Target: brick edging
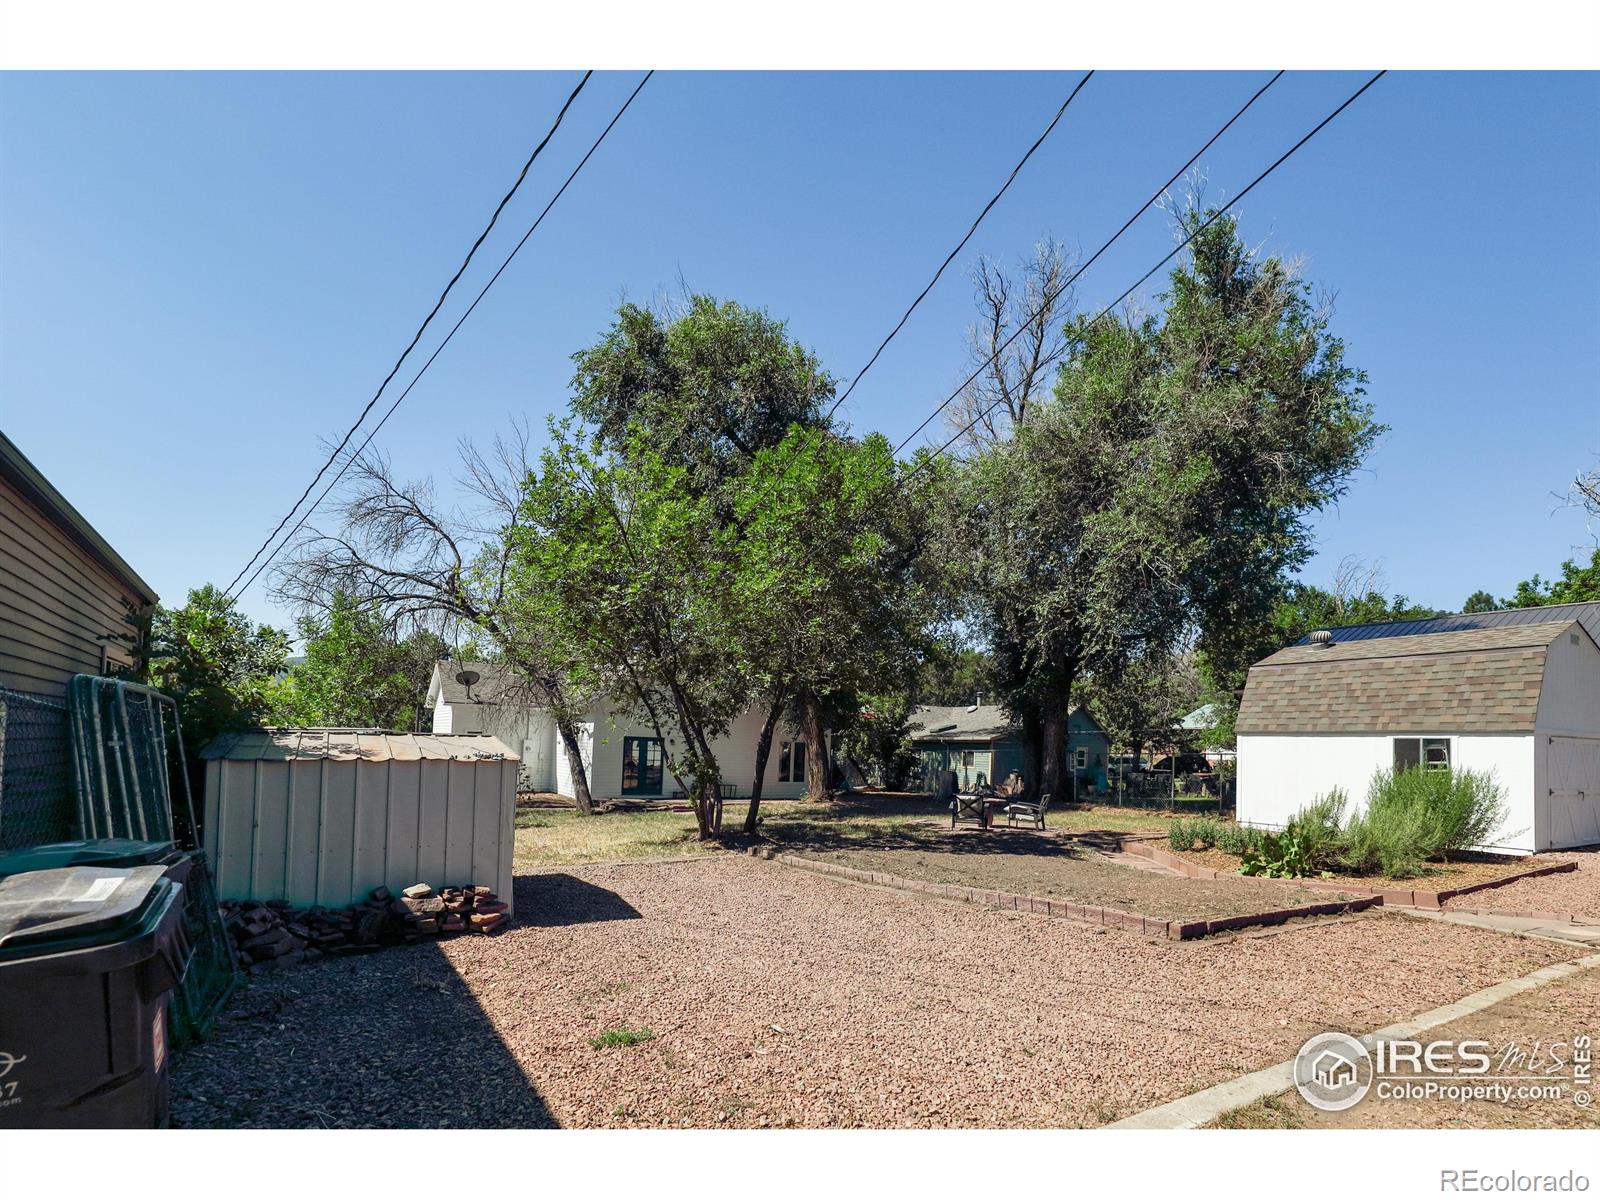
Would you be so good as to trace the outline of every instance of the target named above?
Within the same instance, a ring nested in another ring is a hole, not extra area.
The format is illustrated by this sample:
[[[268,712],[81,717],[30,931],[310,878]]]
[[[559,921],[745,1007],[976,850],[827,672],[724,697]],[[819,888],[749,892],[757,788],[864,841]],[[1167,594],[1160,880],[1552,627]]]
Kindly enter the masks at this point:
[[[1172,940],[1188,940],[1252,926],[1281,924],[1290,919],[1358,911],[1384,903],[1375,895],[1222,918],[1191,921],[1170,921],[1114,909],[962,885],[940,884],[781,853],[771,847],[756,846],[749,851],[750,855],[789,866],[857,882],[896,888],[991,908],[1028,912],[1137,931]]]
[[[1145,839],[1135,840],[1128,839],[1119,841],[1119,851],[1144,857],[1196,880],[1226,880],[1248,885],[1269,886],[1295,886],[1312,890],[1335,891],[1381,897],[1386,904],[1433,909],[1440,909],[1444,902],[1456,897],[1506,885],[1521,879],[1576,870],[1577,863],[1571,861],[1534,867],[1491,880],[1438,891],[1370,887],[1361,884],[1305,877],[1282,879],[1223,872],[1194,863]],[[1505,913],[1491,915],[1522,915]]]

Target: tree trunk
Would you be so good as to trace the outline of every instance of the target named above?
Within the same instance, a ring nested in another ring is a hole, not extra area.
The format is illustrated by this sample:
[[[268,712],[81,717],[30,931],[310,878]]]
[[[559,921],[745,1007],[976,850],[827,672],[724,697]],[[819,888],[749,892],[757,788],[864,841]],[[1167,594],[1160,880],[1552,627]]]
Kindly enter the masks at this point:
[[[830,782],[830,773],[826,743],[820,707],[815,697],[807,697],[802,710],[803,727],[806,743],[807,801],[815,803],[825,801]]]
[[[1041,793],[1042,767],[1044,759],[1042,751],[1043,733],[1042,726],[1036,715],[1029,713],[1024,715],[1021,725],[1021,736],[1023,756],[1024,796],[1028,802],[1037,802]]]
[[[594,805],[578,739],[578,731],[573,723],[564,719],[558,719],[557,726],[568,759],[577,809],[581,815],[594,815]]]
[[[744,832],[753,837],[757,833],[759,807],[763,789],[765,768],[769,759],[774,729],[783,711],[785,699],[785,689],[776,689],[758,739],[754,767],[754,775],[747,814],[745,819]]]
[[[1071,800],[1071,795],[1063,789],[1063,776],[1062,769],[1064,764],[1067,716],[1063,706],[1053,705],[1044,715],[1042,722],[1041,750],[1040,793],[1051,793],[1053,805],[1063,805]]]

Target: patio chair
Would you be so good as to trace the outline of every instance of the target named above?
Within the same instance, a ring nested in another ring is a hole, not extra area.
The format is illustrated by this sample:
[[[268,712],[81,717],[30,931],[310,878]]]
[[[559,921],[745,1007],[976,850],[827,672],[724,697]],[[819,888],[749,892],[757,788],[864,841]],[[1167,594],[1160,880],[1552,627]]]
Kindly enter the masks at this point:
[[[951,820],[951,827],[955,828],[960,819],[968,819],[975,820],[982,824],[985,817],[985,797],[980,793],[970,793],[956,792],[950,800]]]
[[[1052,793],[1044,793],[1036,804],[1023,801],[1014,801],[1006,806],[1007,822],[1009,826],[1015,826],[1019,819],[1031,823],[1036,829],[1045,830],[1045,821],[1052,797]]]

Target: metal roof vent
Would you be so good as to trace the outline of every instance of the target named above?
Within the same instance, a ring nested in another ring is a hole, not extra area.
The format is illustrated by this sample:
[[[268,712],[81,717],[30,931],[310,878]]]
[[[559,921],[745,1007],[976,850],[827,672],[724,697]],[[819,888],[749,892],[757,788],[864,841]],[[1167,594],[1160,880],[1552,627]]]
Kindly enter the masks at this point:
[[[1308,636],[1308,642],[1312,645],[1322,647],[1327,647],[1332,645],[1333,641],[1331,632],[1325,629],[1320,629],[1311,632]]]

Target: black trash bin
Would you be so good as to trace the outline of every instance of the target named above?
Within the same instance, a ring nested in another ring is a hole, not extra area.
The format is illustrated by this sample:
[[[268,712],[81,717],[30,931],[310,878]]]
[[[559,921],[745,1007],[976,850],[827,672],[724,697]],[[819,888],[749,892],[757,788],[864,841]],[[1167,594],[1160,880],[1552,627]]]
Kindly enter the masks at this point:
[[[201,852],[180,850],[171,842],[110,838],[50,843],[0,854],[0,877],[22,871],[85,865],[112,867],[160,865],[168,877],[183,887],[185,927],[189,950],[182,979],[171,1000],[169,1031],[173,1048],[180,1049],[206,1038],[234,988],[238,971],[233,943],[222,923],[213,886]]]
[[[0,1128],[139,1128],[166,1125],[168,1117],[167,997],[180,980],[188,950],[183,918],[183,890],[159,864],[126,868],[79,866],[19,872],[0,879]]]

